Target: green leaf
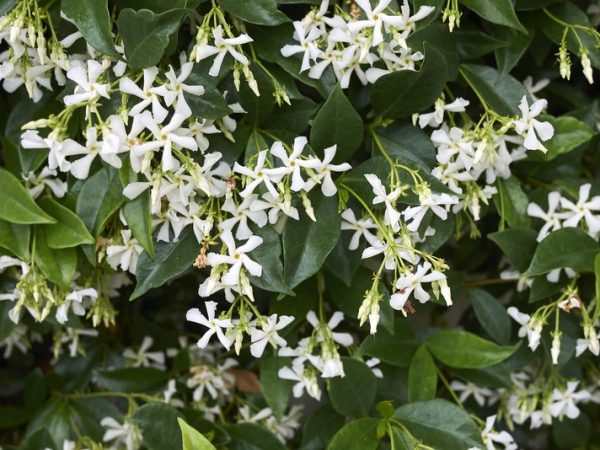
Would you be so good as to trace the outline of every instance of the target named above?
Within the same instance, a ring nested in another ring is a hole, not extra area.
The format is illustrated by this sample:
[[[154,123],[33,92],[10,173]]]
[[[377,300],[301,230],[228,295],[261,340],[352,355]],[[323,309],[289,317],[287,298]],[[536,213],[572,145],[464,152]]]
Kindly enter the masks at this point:
[[[334,409],[343,415],[357,417],[367,415],[374,404],[377,387],[377,380],[375,376],[367,365],[361,361],[355,359],[343,357],[342,359],[345,375],[344,377],[335,377],[330,379],[328,385],[329,398]]]
[[[68,288],[75,274],[77,266],[77,254],[74,248],[54,249],[49,246],[47,241],[46,232],[42,227],[36,227],[35,232],[35,263],[50,280],[64,289]]]
[[[199,68],[195,65],[193,70],[187,80],[190,85],[200,85],[204,87],[204,95],[193,95],[184,93],[186,100],[192,111],[193,116],[196,116],[211,120],[215,120],[223,117],[232,112],[222,94],[217,88],[207,75],[200,72]]]
[[[408,375],[409,379],[408,390],[410,402],[429,400],[436,397],[437,381],[437,369],[434,361],[431,355],[425,346],[421,346],[414,355],[409,368]]]
[[[16,428],[26,424],[31,418],[31,411],[26,408],[22,407],[0,406],[0,429],[16,429]]]
[[[415,403],[406,404],[396,410],[395,417],[417,438],[434,449],[455,450],[464,450],[471,447],[484,448],[481,438],[479,427],[475,424],[468,413],[462,409],[445,400],[437,399]]]
[[[594,259],[595,285],[595,292],[596,296],[594,313],[593,318],[593,322],[600,317],[600,253],[597,253]]]
[[[152,221],[150,211],[150,192],[144,192],[135,199],[128,202],[123,206],[122,211],[128,226],[131,230],[134,238],[138,241],[151,258],[155,258],[155,253],[152,235]]]
[[[560,449],[588,448],[588,442],[592,433],[592,427],[589,419],[586,414],[581,413],[576,419],[570,419],[566,417],[552,425],[552,433],[554,441]]]
[[[527,31],[520,22],[517,17],[511,0],[460,0],[461,3],[473,11],[481,17],[493,23],[506,26],[518,30],[523,33],[527,33]]]
[[[476,315],[477,319],[483,328],[494,340],[500,344],[505,345],[509,343],[511,335],[511,321],[503,305],[490,294],[486,291],[481,289],[472,288],[468,290],[468,297]]]
[[[17,0],[0,0],[0,15],[7,15],[5,14],[11,11],[17,2]]]
[[[245,122],[256,130],[264,122],[269,118],[274,109],[275,104],[273,97],[274,89],[272,81],[262,68],[252,69],[261,95],[257,96],[252,90],[247,83],[242,83],[238,95],[240,103],[246,112],[245,117]]]
[[[426,345],[430,352],[441,362],[449,367],[462,368],[481,368],[500,363],[512,355],[518,348],[519,344],[510,347],[500,346],[490,341],[481,338],[469,332],[456,330],[444,330],[433,335],[428,339]]]
[[[536,249],[532,260],[526,272],[522,276],[531,277],[541,275],[555,269],[567,267],[571,268],[577,272],[594,272],[594,257],[600,250],[600,245],[592,238],[582,230],[578,228],[563,228],[553,232],[540,242]]]
[[[183,445],[183,450],[216,450],[215,446],[199,432],[186,423],[182,418],[177,418],[181,433]]]
[[[30,250],[29,249],[31,230],[30,225],[14,224],[0,219],[0,246],[12,252],[14,255],[23,260],[27,259]]]
[[[477,30],[465,30],[459,29],[456,33],[457,46],[462,60],[475,59],[507,46],[507,42],[504,40],[498,39],[482,32]],[[506,28],[501,28],[504,30],[509,30]]]
[[[554,137],[544,144],[548,150],[548,153],[536,152],[530,152],[529,159],[536,161],[550,161],[558,156],[572,151],[590,140],[596,133],[589,126],[573,117],[567,116],[562,116],[557,118],[550,116],[544,116],[543,120],[550,122],[554,128]]]
[[[498,178],[496,182],[497,190],[497,194],[493,196],[493,200],[499,213],[503,220],[507,222],[509,226],[513,228],[522,227],[524,228],[530,226],[530,219],[527,213],[527,209],[529,201],[520,184],[515,177],[507,179]]]
[[[111,33],[112,27],[108,9],[107,0],[63,0],[61,3],[61,8],[67,19],[74,23],[77,28],[82,34],[86,42],[98,50],[105,54],[117,58],[121,57],[115,49]]]
[[[84,244],[93,244],[95,241],[88,231],[85,225],[77,215],[67,208],[54,200],[50,197],[43,197],[39,202],[44,211],[56,219],[57,223],[50,225],[43,225],[48,246],[57,249],[75,247]]]
[[[495,36],[505,41],[506,45],[500,48],[495,51],[495,57],[498,69],[498,74],[500,78],[506,77],[517,64],[521,59],[533,41],[534,33],[533,27],[530,29],[528,35],[509,28],[498,28],[494,33]]]
[[[385,329],[381,329],[374,335],[369,335],[363,342],[359,348],[359,354],[366,354],[378,358],[386,363],[401,367],[408,367],[419,344],[414,335],[407,322],[402,320],[394,320],[394,333],[392,334]]]
[[[429,172],[437,165],[436,156],[436,151],[431,141],[430,136],[423,131],[409,123],[395,122],[384,128],[376,130],[380,141],[388,154],[393,158],[397,158],[403,163],[407,159],[415,163],[417,166],[425,168]],[[374,145],[373,152],[374,155],[379,154],[379,150]]]
[[[298,221],[291,219],[287,221],[283,234],[284,268],[284,277],[289,287],[293,289],[301,282],[315,274],[322,266],[326,258],[337,243],[340,233],[341,219],[337,210],[338,206],[337,196],[325,197],[319,191],[309,195],[317,222],[314,222],[303,214]]]
[[[317,107],[316,103],[308,97],[303,97],[298,100],[292,100],[291,105],[284,104],[275,111],[275,113],[270,116],[268,123],[270,128],[275,130],[279,129],[293,131],[299,134],[301,134],[308,128],[310,119],[314,114]]]
[[[463,64],[460,69],[463,76],[473,88],[477,90],[482,99],[496,112],[501,115],[510,115],[519,114],[518,105],[523,96],[527,94],[523,85],[510,75],[501,78],[495,68],[472,64]]]
[[[178,413],[176,409],[164,403],[147,403],[135,410],[129,421],[137,426],[141,429],[144,446],[149,450],[182,449],[182,436],[178,420]]]
[[[4,168],[0,168],[0,197],[3,199],[0,203],[0,218],[9,222],[21,224],[33,224],[56,223],[55,219],[44,212],[33,200],[26,189],[14,175]]]
[[[258,25],[273,26],[291,21],[288,17],[277,9],[277,4],[275,0],[254,0],[251,2],[240,2],[237,0],[217,0],[222,9],[236,17],[250,23]]]
[[[44,449],[44,446],[39,446],[39,441],[35,440],[34,434],[36,435],[48,433],[54,443],[51,447],[62,448],[63,441],[70,437],[69,407],[65,400],[58,398],[53,398],[37,411],[28,425],[25,433],[25,437],[29,445],[22,445],[19,449],[36,450]],[[29,444],[33,439],[37,444]]]
[[[18,450],[36,450],[54,447],[54,446],[59,444],[53,438],[49,431],[43,428],[38,428],[35,432],[30,434],[23,439],[19,445]]]
[[[448,81],[455,80],[458,73],[459,59],[459,55],[456,43],[456,34],[450,33],[446,24],[438,23],[433,23],[427,26],[422,26],[420,21],[418,29],[411,34],[407,40],[407,43],[410,48],[416,51],[426,52],[426,43],[429,48],[434,48],[443,55],[446,64],[442,68],[442,61],[438,61],[438,67],[445,70],[445,79]],[[425,3],[426,7],[431,5],[431,0]],[[432,13],[429,17],[433,17]]]
[[[76,209],[76,213],[86,226],[93,236],[98,236],[109,217],[118,210],[125,200],[122,194],[123,188],[116,170],[108,169],[102,169],[86,180],[82,187],[77,200]]]
[[[262,265],[262,273],[260,277],[249,276],[252,284],[262,289],[273,292],[278,292],[290,295],[294,294],[289,287],[286,282],[283,275],[283,265],[281,259],[282,250],[280,237],[274,229],[270,225],[254,230],[254,234],[262,238],[263,242],[260,246],[250,253],[250,258]]]
[[[336,163],[348,161],[354,153],[361,145],[363,138],[363,123],[360,117],[344,94],[339,84],[331,94],[317,114],[312,123],[310,135],[310,140],[311,146],[320,157],[324,154],[323,149],[337,144],[337,151],[334,160]]]
[[[69,412],[74,424],[82,435],[88,436],[96,441],[100,442],[106,430],[101,424],[102,419],[106,417],[112,417],[116,419],[121,417],[121,413],[115,404],[107,398],[73,398],[69,400]]]
[[[270,355],[260,359],[259,363],[260,371],[261,392],[265,398],[269,407],[271,408],[277,420],[281,420],[288,406],[289,394],[294,383],[289,380],[281,379],[278,375],[278,370],[285,365],[280,357],[274,355]]]
[[[166,372],[153,368],[138,367],[140,368],[125,368],[119,369],[98,371],[96,377],[96,381],[98,385],[108,390],[123,392],[142,392],[158,388],[164,385],[167,381],[169,376]]]
[[[341,429],[335,435],[326,450],[374,450],[378,448],[379,444],[379,440],[376,434],[377,427],[380,421],[371,417],[365,417],[353,421],[347,424]]]
[[[129,66],[133,69],[140,69],[158,64],[167,48],[172,35],[176,33],[186,13],[186,9],[172,9],[160,14],[156,14],[146,9],[135,11],[127,7],[121,11],[117,20],[118,29],[123,41],[126,58]]]
[[[8,301],[2,301],[0,304],[0,341],[4,341],[13,331],[15,329],[16,325],[8,316],[9,311],[14,307],[13,303]]]
[[[256,424],[250,423],[239,423],[241,424],[232,425],[225,427],[226,432],[229,434],[232,440],[227,447],[228,450],[285,450],[286,447],[271,433],[264,428]]]
[[[425,44],[425,58],[420,71],[399,71],[383,76],[374,83],[372,90],[372,101],[375,112],[385,118],[400,118],[409,116],[414,113],[420,112],[431,106],[440,95],[445,85],[446,79],[446,65],[444,56],[433,47]]]
[[[488,238],[494,242],[503,252],[507,257],[513,266],[521,273],[525,271],[529,265],[538,244],[536,240],[537,234],[535,231],[529,228],[512,228],[505,230],[489,234]]]
[[[333,437],[344,425],[345,421],[344,417],[338,414],[328,403],[320,407],[308,417],[302,435],[301,450],[321,450],[326,447]]]
[[[200,249],[194,234],[189,226],[182,233],[177,241],[167,242],[158,242],[155,247],[156,255],[154,260],[145,252],[141,253],[138,263],[136,273],[137,283],[135,289],[131,295],[130,300],[134,300],[153,288],[162,286],[180,275],[193,265],[192,264],[198,255]]]

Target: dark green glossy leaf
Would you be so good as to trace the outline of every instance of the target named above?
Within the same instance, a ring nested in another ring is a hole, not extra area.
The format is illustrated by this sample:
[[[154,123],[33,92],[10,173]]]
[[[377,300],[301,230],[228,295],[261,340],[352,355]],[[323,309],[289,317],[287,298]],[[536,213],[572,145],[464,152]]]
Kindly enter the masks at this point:
[[[325,197],[319,192],[309,196],[317,221],[315,222],[302,213],[299,221],[291,219],[287,221],[283,234],[284,268],[284,277],[288,285],[292,289],[304,280],[315,274],[322,266],[327,256],[335,246],[339,238],[341,218],[337,210],[338,205],[337,196]]]
[[[431,355],[425,346],[421,346],[414,355],[410,365],[408,374],[409,380],[408,390],[409,398],[411,402],[435,399],[437,387],[437,369],[434,361]]]
[[[49,246],[47,239],[45,230],[41,227],[36,227],[35,232],[35,263],[48,278],[65,290],[69,287],[77,268],[77,254],[74,248],[54,249]]]
[[[526,272],[523,276],[531,277],[541,275],[555,269],[560,268],[568,267],[578,272],[594,272],[594,257],[600,250],[600,245],[592,238],[579,228],[563,228],[553,232],[540,242],[536,249],[532,260]]]
[[[345,425],[333,438],[326,450],[374,450],[378,448],[379,440],[376,434],[376,430],[379,422],[376,418],[365,417],[353,421]]]
[[[481,289],[472,288],[468,290],[468,297],[474,310],[476,317],[483,328],[494,340],[500,344],[505,345],[509,343],[511,335],[511,320],[506,311],[505,307],[486,291]]]
[[[374,404],[377,387],[377,381],[375,376],[367,365],[359,360],[348,358],[342,358],[345,375],[344,377],[334,377],[329,380],[328,388],[329,396],[332,405],[335,410],[344,415],[357,417],[367,415]]]
[[[139,427],[142,433],[143,441],[144,446],[149,450],[182,449],[182,438],[177,417],[178,413],[176,409],[164,403],[148,403],[135,410],[129,421]]]
[[[192,111],[193,115],[199,117],[211,120],[215,120],[225,116],[232,112],[222,94],[206,74],[200,72],[196,65],[186,82],[192,85],[200,85],[204,87],[204,95],[197,95],[185,94],[186,100]]]
[[[517,17],[511,0],[496,0],[492,1],[486,0],[460,0],[461,3],[476,13],[481,17],[493,23],[506,26],[518,30],[523,33],[527,33],[527,31],[520,22]]]
[[[74,23],[88,44],[105,54],[111,56],[118,58],[120,56],[114,47],[114,43],[111,33],[112,29],[112,25],[108,9],[107,0],[62,0],[61,5],[62,11],[69,20]]]
[[[498,27],[494,34],[497,37],[506,41],[506,45],[500,48],[495,51],[495,57],[498,68],[499,77],[502,78],[508,75],[521,59],[531,44],[534,36],[534,30],[530,29],[527,35],[513,29]]]
[[[180,275],[190,267],[200,252],[200,247],[192,231],[189,226],[180,236],[178,240],[170,242],[158,242],[155,247],[156,254],[154,260],[144,251],[139,257],[136,273],[137,283],[134,291],[131,295],[130,300],[136,299],[152,288],[162,286]]]
[[[277,9],[277,4],[275,0],[254,0],[251,2],[240,2],[236,0],[218,0],[219,5],[226,11],[236,17],[253,24],[269,26],[279,25],[286,22],[290,22],[288,17]]]
[[[546,153],[538,152],[532,152],[530,159],[537,161],[548,161],[553,159],[562,154],[570,152],[589,141],[596,133],[589,126],[573,117],[565,116],[555,118],[551,116],[544,116],[543,120],[550,122],[554,128],[554,137],[544,144],[548,150]]]
[[[98,385],[108,390],[123,392],[143,392],[148,390],[160,388],[167,382],[169,376],[166,372],[152,368],[138,367],[140,368],[127,368],[111,370],[104,370],[97,372],[96,381]]]
[[[23,260],[27,259],[30,250],[29,247],[30,242],[31,228],[29,225],[17,224],[11,223],[4,220],[0,220],[0,246],[12,252],[14,255]]]
[[[310,134],[310,139],[311,145],[318,155],[323,156],[323,149],[334,145],[338,146],[334,162],[338,163],[348,161],[360,146],[363,138],[363,123],[360,117],[344,94],[341,88],[337,86],[317,114],[313,121]]]
[[[122,211],[128,226],[131,230],[134,238],[138,241],[151,258],[155,258],[154,246],[152,236],[152,221],[150,211],[150,192],[144,192],[139,196],[123,205]]]
[[[493,197],[494,203],[498,212],[504,221],[506,221],[511,228],[528,227],[530,223],[530,219],[527,213],[527,208],[530,201],[516,178],[512,177],[508,179],[498,178],[496,182],[497,192]]]
[[[86,180],[82,187],[77,199],[76,212],[93,236],[98,236],[109,217],[118,210],[125,200],[122,194],[123,188],[116,170],[102,169]]]
[[[489,234],[488,238],[494,242],[504,253],[514,267],[522,273],[526,270],[530,263],[537,245],[536,237],[537,233],[533,230],[528,228],[513,228]]]
[[[229,434],[232,440],[228,446],[228,450],[263,450],[267,449],[271,450],[285,450],[286,447],[271,433],[264,428],[256,424],[250,423],[239,423],[241,424],[232,425],[225,427],[226,432]]]
[[[278,376],[278,370],[285,365],[283,360],[275,355],[271,355],[266,357],[262,357],[259,363],[260,372],[261,391],[276,418],[280,421],[288,405],[289,396],[293,382],[282,379]]]
[[[433,47],[425,44],[425,59],[420,71],[399,71],[384,76],[377,80],[372,89],[372,101],[375,112],[385,118],[396,118],[407,117],[414,113],[423,111],[432,105],[442,92],[446,80],[445,59],[443,55]]]
[[[267,291],[283,293],[289,295],[294,295],[285,280],[283,274],[283,265],[281,259],[282,248],[279,234],[270,226],[266,226],[262,228],[257,228],[254,234],[262,238],[264,242],[251,253],[250,257],[262,266],[262,273],[260,277],[250,276],[251,283],[256,286]]]
[[[186,13],[186,9],[172,9],[160,14],[156,14],[146,8],[138,11],[127,8],[121,11],[117,20],[118,29],[121,35],[128,64],[133,69],[140,69],[158,64],[169,44],[171,37],[178,29],[182,20]]]
[[[345,422],[344,417],[338,414],[328,403],[319,408],[308,417],[302,435],[302,439],[301,450],[321,450],[326,447],[336,433],[343,427]]]
[[[415,403],[407,404],[397,409],[394,416],[417,438],[425,444],[437,449],[452,450],[464,450],[468,448],[483,448],[479,428],[473,421],[467,412],[445,400],[437,399]]]
[[[363,342],[359,348],[359,354],[366,354],[378,358],[387,363],[400,367],[408,367],[419,344],[406,321],[400,320],[395,320],[394,325],[394,333],[392,334],[385,329],[379,329],[375,335],[368,336]]]
[[[93,244],[95,241],[86,228],[85,224],[81,220],[76,214],[50,197],[44,197],[39,200],[40,205],[44,211],[56,219],[57,223],[49,225],[43,225],[48,246],[57,249],[75,247],[84,244]]]
[[[500,346],[490,341],[483,339],[476,335],[465,331],[453,330],[445,330],[432,335],[427,341],[426,345],[430,352],[441,362],[449,367],[464,368],[481,368],[500,363],[512,355],[518,348],[519,344],[510,347]]]

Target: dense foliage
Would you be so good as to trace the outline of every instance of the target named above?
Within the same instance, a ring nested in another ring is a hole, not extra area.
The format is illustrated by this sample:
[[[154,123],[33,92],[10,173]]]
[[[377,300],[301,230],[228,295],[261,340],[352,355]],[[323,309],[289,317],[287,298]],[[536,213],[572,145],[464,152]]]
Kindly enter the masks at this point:
[[[0,389],[0,446],[19,450],[179,449],[418,449],[459,450],[600,448],[600,372],[599,368],[600,260],[599,104],[592,85],[600,64],[600,5],[587,0],[0,0]]]

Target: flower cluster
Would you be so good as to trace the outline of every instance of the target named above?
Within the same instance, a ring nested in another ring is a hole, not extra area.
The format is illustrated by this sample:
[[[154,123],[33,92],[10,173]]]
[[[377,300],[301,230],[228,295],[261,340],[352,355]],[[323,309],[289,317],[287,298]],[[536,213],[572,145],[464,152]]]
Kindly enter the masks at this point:
[[[354,73],[363,85],[373,83],[386,74],[403,70],[415,70],[419,62],[425,57],[421,52],[412,50],[407,43],[407,39],[415,29],[416,23],[431,14],[434,8],[430,6],[421,6],[416,13],[412,14],[407,0],[403,1],[399,12],[389,9],[391,0],[382,0],[373,8],[368,0],[355,0],[358,7],[349,13],[339,9],[331,16],[327,16],[329,1],[323,0],[318,9],[314,9],[301,20],[293,23],[295,31],[293,37],[298,43],[285,45],[280,51],[285,58],[302,53],[300,72],[308,71],[308,76],[319,80],[330,66],[343,89],[347,88]]]

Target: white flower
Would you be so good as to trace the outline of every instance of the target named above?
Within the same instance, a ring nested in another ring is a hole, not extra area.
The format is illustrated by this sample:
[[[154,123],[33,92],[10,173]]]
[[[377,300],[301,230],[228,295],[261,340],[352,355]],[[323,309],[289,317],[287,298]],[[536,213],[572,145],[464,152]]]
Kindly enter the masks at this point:
[[[156,120],[162,123],[168,114],[168,110],[161,105],[157,94],[151,89],[158,73],[158,68],[153,67],[143,69],[143,87],[141,88],[134,82],[127,77],[121,78],[119,82],[119,90],[124,93],[132,95],[142,100],[130,109],[129,115],[135,117],[144,111],[148,106],[152,105],[152,113]]]
[[[99,141],[97,136],[98,130],[95,128],[88,128],[86,132],[86,145],[84,146],[69,138],[63,142],[63,154],[66,156],[81,155],[86,155],[70,163],[70,170],[74,177],[81,179],[85,179],[88,177],[91,164],[98,155],[107,163],[116,168],[120,168],[122,164],[121,160],[117,155],[119,148],[112,147],[109,142]]]
[[[269,152],[278,158],[284,165],[285,169],[281,168],[273,170],[268,170],[270,174],[274,173],[278,175],[291,174],[292,178],[291,189],[296,192],[304,189],[306,184],[302,177],[301,172],[301,168],[314,168],[318,167],[319,161],[315,158],[306,160],[300,158],[303,150],[307,143],[307,138],[303,136],[295,138],[292,152],[289,156],[281,142],[274,142]]]
[[[522,326],[517,333],[520,338],[528,337],[528,344],[531,350],[535,351],[539,345],[540,341],[543,324],[539,319],[532,319],[530,315],[519,312],[517,308],[512,306],[507,309],[507,313],[518,323]]]
[[[548,194],[548,211],[544,212],[540,206],[534,203],[530,203],[527,209],[527,213],[529,216],[539,218],[545,222],[538,234],[537,241],[541,241],[551,232],[561,228],[561,219],[563,219],[567,216],[563,213],[556,212],[561,200],[561,194],[555,191]]]
[[[257,236],[253,236],[249,237],[245,244],[238,247],[237,248],[231,230],[224,230],[221,235],[221,239],[226,246],[228,254],[209,253],[207,256],[208,262],[211,266],[217,266],[223,264],[231,265],[227,273],[222,277],[221,282],[226,285],[237,286],[240,282],[240,271],[243,266],[251,275],[259,277],[262,273],[262,269],[261,265],[252,260],[246,253],[250,252],[262,244],[263,240]]]
[[[67,191],[67,183],[57,178],[57,172],[51,169],[46,165],[37,176],[34,172],[30,172],[26,175],[23,175],[23,178],[26,182],[28,186],[28,190],[30,194],[34,199],[40,196],[46,187],[50,189],[53,195],[58,198],[63,198]]]
[[[495,432],[493,430],[494,424],[496,419],[496,415],[494,415],[486,418],[486,425],[482,433],[482,439],[485,445],[487,450],[496,450],[495,443],[504,445],[504,450],[517,450],[518,448],[511,435],[507,431]]]
[[[157,94],[163,97],[167,106],[171,106],[175,102],[177,111],[185,117],[189,117],[192,113],[190,108],[185,99],[184,93],[192,94],[196,96],[203,95],[205,91],[203,86],[199,85],[189,85],[184,83],[191,73],[194,65],[192,62],[182,63],[178,77],[171,65],[165,75],[167,78],[168,82],[161,86],[150,89],[152,93]],[[155,117],[158,122],[162,122],[165,118]]]
[[[292,387],[292,391],[295,398],[300,398],[305,390],[312,397],[318,400],[321,398],[321,392],[315,374],[305,370],[304,365],[300,363],[301,364],[293,364],[291,368],[287,367],[282,367],[278,372],[278,378],[294,381],[297,383]]]
[[[218,76],[222,64],[227,53],[231,54],[231,56],[245,66],[249,64],[247,57],[238,51],[235,47],[254,41],[251,37],[246,34],[241,34],[240,36],[232,38],[223,38],[223,31],[221,25],[213,29],[214,46],[205,43],[198,45],[195,49],[196,62],[217,54],[208,73],[214,77]]]
[[[592,353],[597,356],[600,354],[600,342],[596,331],[593,325],[589,324],[584,325],[584,339],[577,339],[576,348],[576,356],[580,356],[585,350],[589,350]]]
[[[541,122],[535,119],[547,106],[547,101],[543,99],[535,101],[530,108],[526,96],[523,96],[519,105],[520,110],[522,115],[521,119],[514,121],[514,126],[517,133],[525,138],[523,144],[526,149],[531,150],[539,150],[546,151],[545,147],[541,144],[540,140],[545,141],[551,139],[554,134],[554,127],[548,122]]]
[[[367,360],[366,359],[365,363],[371,370],[375,377],[382,379],[384,376],[382,371],[379,368],[375,367],[381,363],[380,359],[376,358],[371,358]]]
[[[376,236],[369,230],[376,228],[375,223],[369,218],[357,220],[353,210],[348,208],[341,213],[342,220],[341,227],[342,230],[352,230],[354,233],[350,241],[349,250],[357,250],[361,236],[364,236],[367,241],[371,244],[374,244],[377,240]]]
[[[600,230],[600,217],[592,213],[595,212],[600,212],[600,196],[596,196],[589,199],[590,194],[591,184],[587,183],[580,186],[579,191],[579,197],[576,204],[566,198],[561,197],[560,201],[562,208],[566,210],[564,215],[565,219],[563,223],[563,227],[576,227],[583,218],[592,236],[596,235]]]
[[[395,208],[395,203],[401,194],[401,190],[398,187],[388,194],[380,179],[375,174],[365,174],[365,177],[371,186],[375,195],[371,203],[375,204],[384,203],[386,208],[384,217],[386,224],[390,225],[395,232],[399,231],[400,227],[400,223],[399,223],[401,215]]]
[[[580,382],[576,381],[568,381],[566,390],[560,390],[555,388],[552,393],[552,402],[550,405],[550,412],[553,417],[561,417],[565,415],[570,419],[578,418],[580,411],[576,404],[582,401],[586,401],[591,398],[591,394],[585,389],[575,392]]]
[[[198,323],[208,328],[197,344],[199,348],[206,348],[211,337],[216,333],[217,337],[223,346],[228,350],[233,342],[224,334],[223,329],[232,328],[233,325],[230,319],[220,319],[215,317],[217,303],[212,301],[205,302],[207,314],[206,318],[198,308],[191,308],[186,314],[186,320]]]
[[[318,161],[313,168],[317,171],[317,179],[321,184],[321,190],[324,196],[329,197],[335,195],[337,188],[332,179],[331,172],[341,172],[350,170],[352,167],[349,163],[335,164],[330,164],[335,156],[337,148],[337,145],[335,145],[324,149],[324,156],[322,161]],[[307,184],[312,188],[312,179]]]
[[[465,112],[465,107],[469,105],[469,101],[459,97],[449,104],[445,104],[442,98],[437,100],[434,105],[434,111],[430,113],[420,114],[418,116],[418,121],[419,127],[423,129],[428,126],[433,127],[438,127],[443,123],[445,111],[454,112]]]
[[[76,83],[74,94],[68,95],[64,97],[64,103],[68,106],[97,100],[100,96],[110,98],[108,91],[110,84],[101,84],[96,82],[104,70],[103,65],[94,60],[87,60],[87,71],[84,66],[80,65],[75,66],[67,72],[67,77]]]
[[[453,380],[450,385],[453,390],[460,393],[459,398],[461,402],[464,402],[472,395],[478,405],[482,407],[485,406],[486,400],[487,397],[491,397],[494,393],[490,389],[478,386],[470,382],[464,383],[457,380]]]
[[[135,274],[139,256],[143,249],[136,239],[132,237],[132,231],[127,229],[121,231],[123,241],[122,245],[111,245],[106,248],[106,260],[115,270],[119,265],[123,271],[128,271],[133,274]]]
[[[268,150],[263,150],[258,153],[256,164],[254,169],[250,169],[237,163],[234,164],[233,171],[252,179],[240,193],[243,198],[249,195],[262,183],[263,183],[271,195],[275,198],[279,197],[279,193],[273,184],[279,182],[283,176],[287,172],[287,168],[271,169],[265,168],[265,164]]]
[[[243,201],[237,206],[232,197],[227,198],[221,208],[222,211],[229,212],[233,217],[225,220],[220,223],[220,227],[225,230],[232,230],[237,223],[237,230],[235,235],[236,239],[244,240],[248,239],[252,236],[252,232],[248,225],[248,219],[261,228],[267,224],[268,218],[265,209],[269,209],[269,204],[259,199],[257,195],[252,194],[243,199]]]
[[[380,0],[375,8],[371,8],[370,0],[355,0],[357,4],[361,7],[367,16],[367,20],[361,20],[348,23],[348,28],[352,33],[356,33],[361,30],[368,27],[373,29],[372,46],[375,47],[384,41],[383,32],[383,27],[387,27],[391,25],[397,28],[403,27],[404,21],[402,16],[391,16],[382,12],[391,4],[391,0]]]
[[[454,196],[445,193],[439,194],[433,194],[429,188],[421,188],[419,192],[419,205],[406,208],[403,212],[404,219],[411,222],[407,226],[408,230],[413,232],[417,231],[427,211],[430,210],[442,220],[447,220],[447,210],[442,206],[449,206],[457,203],[458,199]]]
[[[306,320],[318,331],[319,340],[322,340],[324,336],[330,334],[333,340],[344,347],[349,347],[353,342],[353,338],[349,333],[341,332],[332,332],[344,319],[344,314],[340,311],[334,312],[326,324],[321,322],[317,317],[315,312],[311,310],[307,313]]]
[[[153,338],[149,336],[145,336],[137,352],[130,348],[125,349],[123,353],[124,358],[130,361],[129,365],[132,367],[152,367],[161,370],[165,370],[165,354],[161,351],[148,351],[153,345]]]
[[[66,323],[68,320],[68,314],[69,308],[72,308],[73,313],[78,316],[84,316],[86,311],[86,306],[95,302],[98,296],[98,292],[92,288],[86,288],[84,289],[75,289],[66,296],[62,305],[57,308],[55,317],[58,322],[62,324]],[[87,303],[85,299],[89,299]]]
[[[315,44],[315,40],[320,37],[321,33],[320,29],[316,27],[311,27],[307,30],[302,22],[296,20],[293,24],[295,30],[294,39],[298,41],[300,45],[284,45],[281,49],[281,54],[286,58],[298,53],[303,53],[303,57],[300,72],[304,72],[310,68],[310,60],[316,61],[316,59],[320,52],[319,47]]]
[[[100,424],[106,429],[102,441],[107,443],[113,441],[113,447],[123,449],[124,447],[128,450],[136,450],[141,447],[142,439],[141,433],[137,426],[125,421],[121,424],[111,417],[106,417],[101,420]]]
[[[410,273],[400,276],[396,282],[396,289],[399,290],[390,297],[390,304],[394,309],[403,310],[404,306],[410,295],[414,292],[414,297],[422,303],[428,302],[430,295],[422,288],[421,283],[430,282],[441,282],[447,280],[444,274],[435,270],[430,270],[432,267],[428,261],[418,265],[415,273]],[[445,289],[442,287],[441,291],[448,305],[452,303],[450,296],[450,292],[446,284]]]
[[[250,345],[251,354],[258,359],[263,353],[267,344],[270,343],[274,347],[287,345],[285,340],[276,332],[281,330],[291,323],[295,317],[283,315],[278,317],[277,314],[273,314],[263,321],[260,329],[253,328],[251,332],[251,347]]]

